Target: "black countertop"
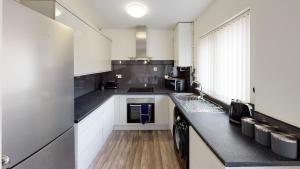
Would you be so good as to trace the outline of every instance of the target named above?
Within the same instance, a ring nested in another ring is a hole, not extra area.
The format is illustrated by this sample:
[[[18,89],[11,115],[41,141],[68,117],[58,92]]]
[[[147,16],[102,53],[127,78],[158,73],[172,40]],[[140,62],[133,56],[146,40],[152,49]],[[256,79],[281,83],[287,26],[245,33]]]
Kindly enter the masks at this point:
[[[167,89],[161,88],[154,88],[154,92],[148,93],[149,92],[142,93],[144,92],[134,92],[128,93],[128,88],[121,88],[119,89],[106,89],[102,91],[98,90],[92,92],[82,96],[75,99],[75,123],[79,122],[100,106],[113,95],[149,95],[147,94],[158,95],[164,94],[169,95],[167,94],[174,92]]]
[[[154,89],[154,93],[128,93],[128,87],[123,89],[95,91],[88,94],[75,99],[75,123],[77,123],[83,119],[100,106],[113,95],[134,94],[132,95],[159,94],[165,94],[169,95],[176,105],[179,108],[195,130],[208,146],[226,167],[273,166],[299,166],[300,169],[300,161],[294,161],[277,155],[267,148],[256,143],[255,140],[242,135],[240,127],[229,123],[228,114],[224,112],[222,113],[194,113],[185,111],[185,110],[174,96],[172,91],[164,89]]]
[[[222,162],[226,167],[263,166],[299,166],[300,169],[300,161],[291,160],[277,155],[271,151],[271,149],[261,145],[255,142],[255,140],[242,135],[240,126],[230,123],[228,114],[224,112],[208,113],[199,113],[187,112],[183,107],[178,101],[173,94],[169,94],[174,102],[175,102],[176,106],[180,109],[191,125],[202,139],[216,155]]]

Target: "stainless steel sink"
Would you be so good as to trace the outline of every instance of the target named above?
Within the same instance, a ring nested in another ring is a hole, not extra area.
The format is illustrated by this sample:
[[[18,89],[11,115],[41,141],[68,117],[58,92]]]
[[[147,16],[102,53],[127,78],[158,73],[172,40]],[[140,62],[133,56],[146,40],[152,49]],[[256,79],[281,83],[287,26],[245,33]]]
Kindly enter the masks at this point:
[[[200,96],[190,93],[177,93],[175,94],[174,94],[176,99],[177,99],[187,112],[194,113],[208,112],[211,113],[219,113],[223,112],[222,107],[205,99],[204,99]]]
[[[202,99],[201,96],[196,95],[191,93],[178,93],[174,95],[176,96],[175,97],[180,100],[186,101],[195,100],[201,100]]]

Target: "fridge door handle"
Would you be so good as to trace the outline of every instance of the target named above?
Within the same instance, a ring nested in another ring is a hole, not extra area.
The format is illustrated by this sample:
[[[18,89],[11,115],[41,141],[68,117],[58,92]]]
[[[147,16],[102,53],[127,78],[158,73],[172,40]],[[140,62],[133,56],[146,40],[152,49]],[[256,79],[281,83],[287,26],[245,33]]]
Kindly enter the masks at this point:
[[[6,155],[2,155],[2,166],[4,166],[10,163],[10,158]]]

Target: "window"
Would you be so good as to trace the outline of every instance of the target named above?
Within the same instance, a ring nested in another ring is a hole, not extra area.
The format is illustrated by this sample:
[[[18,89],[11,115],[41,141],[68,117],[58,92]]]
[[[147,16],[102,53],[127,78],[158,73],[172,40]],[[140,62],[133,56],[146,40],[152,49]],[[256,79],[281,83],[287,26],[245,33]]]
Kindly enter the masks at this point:
[[[203,91],[212,96],[217,98],[226,103],[229,103],[233,99],[238,99],[246,102],[250,102],[250,12],[248,11],[237,17],[198,39],[198,43],[196,61],[196,71],[197,80],[200,81],[203,87]]]

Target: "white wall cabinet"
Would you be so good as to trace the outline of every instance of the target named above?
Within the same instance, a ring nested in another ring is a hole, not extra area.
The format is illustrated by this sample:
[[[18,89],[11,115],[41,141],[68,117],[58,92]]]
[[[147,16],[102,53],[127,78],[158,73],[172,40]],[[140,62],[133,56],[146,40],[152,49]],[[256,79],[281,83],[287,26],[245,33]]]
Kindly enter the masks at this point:
[[[114,117],[114,97],[109,98],[103,105],[94,111],[84,119],[75,125],[75,151],[76,169],[87,169],[94,159],[111,133],[113,129]]]
[[[174,60],[175,66],[182,67],[187,67],[192,66],[193,46],[193,23],[178,23],[175,29],[174,34]]]
[[[174,112],[175,104],[171,98],[169,98],[169,128],[171,132],[172,136],[173,134],[173,130],[174,116]]]
[[[56,16],[56,20],[74,29],[74,34],[74,76],[78,76],[97,73],[111,71],[111,49],[112,41],[103,35],[99,32],[89,26],[72,14],[67,10],[63,7],[56,3],[56,8],[61,12],[61,16]]]
[[[154,60],[174,60],[173,47],[173,29],[147,29],[147,56]],[[136,29],[103,29],[102,31],[111,38],[113,42],[112,45],[112,60],[128,60],[132,57],[136,56]]]

